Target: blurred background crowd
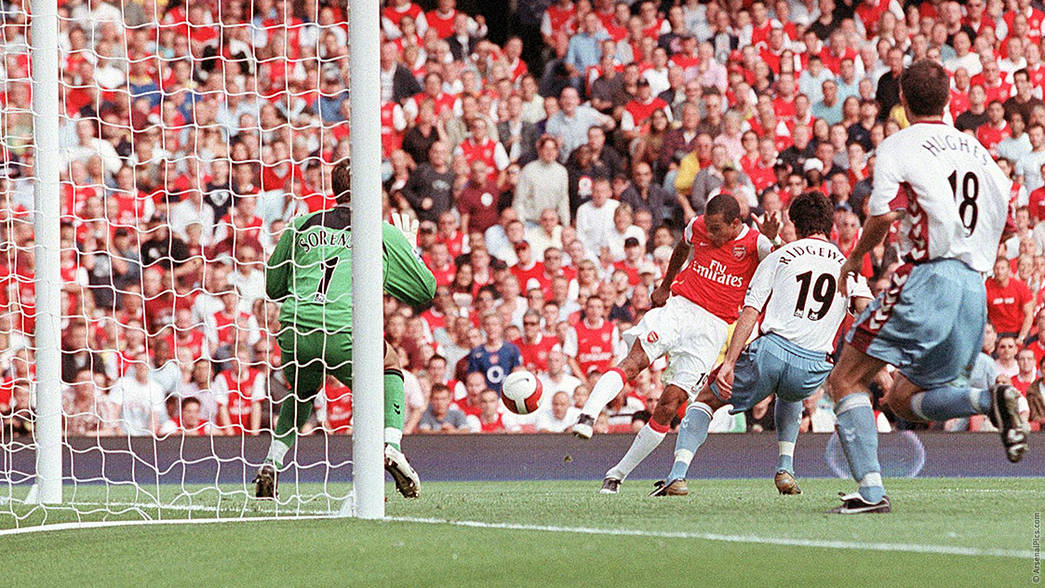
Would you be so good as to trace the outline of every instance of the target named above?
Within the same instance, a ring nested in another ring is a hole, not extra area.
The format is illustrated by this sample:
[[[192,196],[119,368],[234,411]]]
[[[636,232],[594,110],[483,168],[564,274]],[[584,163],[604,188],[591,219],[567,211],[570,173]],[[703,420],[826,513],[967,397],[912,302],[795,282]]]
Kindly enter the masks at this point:
[[[1042,382],[1045,280],[1045,72],[1041,46],[1045,8],[1036,0],[711,0],[513,0],[509,3],[388,0],[382,9],[381,116],[386,208],[411,212],[421,221],[419,246],[439,285],[431,307],[411,308],[386,300],[385,333],[408,367],[406,433],[562,432],[573,424],[595,378],[626,350],[620,334],[643,316],[681,230],[714,196],[736,197],[746,217],[786,211],[790,199],[807,190],[822,191],[836,206],[833,240],[848,254],[858,239],[873,175],[875,145],[907,124],[898,96],[898,75],[912,59],[935,58],[954,76],[947,120],[983,144],[1018,184],[1012,197],[1019,233],[1001,246],[993,277],[987,279],[990,323],[973,383],[1007,379],[1023,391],[1033,428],[1045,421]],[[290,218],[331,206],[329,165],[349,156],[349,45],[345,3],[325,0],[60,1],[62,372],[67,435],[257,434],[270,426],[288,392],[275,339],[278,309],[264,294],[264,261]],[[0,405],[5,435],[32,432],[34,365],[33,134],[27,0],[0,0],[2,176],[0,182]],[[660,361],[629,385],[598,420],[597,431],[630,431],[645,423],[662,390]],[[543,382],[542,408],[527,418],[505,413],[498,396],[504,375],[517,368],[532,370]],[[311,426],[339,434],[351,431],[351,392],[331,379],[320,396]],[[892,234],[864,260],[863,272],[877,294],[899,263]],[[772,397],[744,415],[717,415],[712,430],[741,432],[772,427]],[[819,395],[807,402],[804,430],[832,431],[830,401]],[[991,425],[977,419],[931,424],[949,430],[984,430]],[[913,427],[884,411],[879,428]],[[878,375],[879,390],[888,388],[888,370]],[[781,237],[795,238],[786,222]]]

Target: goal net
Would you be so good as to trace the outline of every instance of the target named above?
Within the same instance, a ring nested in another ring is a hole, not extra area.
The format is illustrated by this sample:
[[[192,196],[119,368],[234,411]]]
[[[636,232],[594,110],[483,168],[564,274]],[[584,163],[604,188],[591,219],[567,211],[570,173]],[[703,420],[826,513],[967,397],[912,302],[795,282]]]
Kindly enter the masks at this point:
[[[330,166],[348,156],[349,29],[345,1],[217,0],[118,2],[71,0],[58,2],[58,146],[59,190],[61,352],[60,367],[63,485],[62,504],[44,505],[37,492],[38,382],[51,375],[37,371],[35,274],[39,249],[34,242],[36,163],[29,1],[1,3],[3,58],[0,68],[2,175],[0,182],[0,384],[0,527],[100,520],[322,515],[337,512],[350,495],[352,393],[330,377],[321,390],[305,431],[286,458],[276,501],[256,501],[252,480],[266,453],[280,407],[291,395],[280,365],[278,305],[266,298],[264,262],[291,218],[330,206]]]

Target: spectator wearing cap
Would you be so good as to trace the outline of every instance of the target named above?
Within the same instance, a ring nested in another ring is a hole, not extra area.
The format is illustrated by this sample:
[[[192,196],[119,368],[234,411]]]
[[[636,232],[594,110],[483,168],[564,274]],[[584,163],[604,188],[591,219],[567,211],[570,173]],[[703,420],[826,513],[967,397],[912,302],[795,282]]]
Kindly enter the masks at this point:
[[[518,212],[519,218],[531,226],[535,226],[539,223],[541,212],[548,208],[555,210],[564,222],[569,222],[570,217],[569,202],[569,175],[565,167],[558,162],[559,146],[555,138],[549,135],[544,135],[537,141],[538,159],[527,164],[522,168],[513,201],[513,207]]]
[[[649,212],[652,218],[652,226],[661,226],[665,219],[665,208],[671,200],[670,194],[663,187],[653,182],[653,171],[648,163],[638,163],[633,167],[632,180],[620,197],[620,201],[629,205],[633,211],[645,210]]]
[[[588,129],[599,125],[610,129],[615,125],[612,118],[602,114],[590,107],[581,105],[580,96],[576,88],[566,87],[561,92],[559,102],[560,111],[549,118],[546,127],[546,131],[560,140],[560,161],[565,161],[567,157],[574,149],[588,140]]]
[[[452,190],[455,176],[449,164],[449,151],[445,143],[440,141],[433,144],[429,151],[429,161],[418,165],[411,174],[409,180],[402,190],[403,195],[420,220],[435,222],[439,214],[451,208],[453,200]]]
[[[614,229],[614,212],[619,205],[619,201],[611,199],[612,189],[610,182],[604,179],[598,179],[593,183],[592,199],[579,207],[576,220],[577,239],[581,242],[588,251],[598,251],[598,247],[608,243],[611,233]]]
[[[669,122],[672,118],[671,111],[667,103],[654,95],[648,79],[643,78],[638,81],[637,90],[635,98],[627,103],[621,115],[620,128],[621,134],[626,140],[631,141],[639,137],[644,131],[648,131],[647,124],[655,111],[660,110],[665,114]]]

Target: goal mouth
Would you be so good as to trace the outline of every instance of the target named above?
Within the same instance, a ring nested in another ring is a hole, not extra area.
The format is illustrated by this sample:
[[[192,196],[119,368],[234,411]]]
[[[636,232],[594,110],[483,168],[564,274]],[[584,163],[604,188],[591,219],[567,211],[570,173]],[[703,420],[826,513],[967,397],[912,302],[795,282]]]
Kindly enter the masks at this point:
[[[0,526],[102,521],[327,516],[357,511],[368,517],[383,516],[381,284],[356,287],[380,261],[380,232],[351,232],[346,218],[340,239],[316,239],[317,250],[340,246],[365,267],[329,273],[318,303],[326,309],[318,327],[293,287],[281,297],[270,293],[266,261],[302,215],[333,216],[332,168],[347,165],[351,141],[349,109],[357,144],[352,220],[367,226],[380,226],[380,149],[376,144],[380,89],[362,81],[378,78],[378,6],[354,7],[350,24],[345,4],[316,0],[265,7],[250,0],[122,9],[107,3],[56,7],[56,0],[28,0],[5,10],[0,152],[6,175],[0,178]],[[316,363],[297,363],[278,340],[287,333],[319,331]],[[263,462],[280,468],[278,497],[258,501],[253,481]],[[328,362],[327,345],[348,331],[363,350]],[[317,260],[291,257],[292,281],[315,268]],[[348,373],[367,391],[353,396]],[[349,70],[358,72],[351,102]],[[369,415],[353,426],[354,411]]]

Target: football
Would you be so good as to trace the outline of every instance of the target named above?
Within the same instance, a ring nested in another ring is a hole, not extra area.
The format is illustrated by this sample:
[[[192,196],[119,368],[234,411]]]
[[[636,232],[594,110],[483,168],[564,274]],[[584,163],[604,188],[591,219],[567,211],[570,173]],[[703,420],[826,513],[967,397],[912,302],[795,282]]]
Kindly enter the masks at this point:
[[[528,371],[514,371],[505,378],[502,387],[502,399],[505,405],[511,412],[522,415],[528,414],[537,410],[543,390],[540,380],[532,373]]]

